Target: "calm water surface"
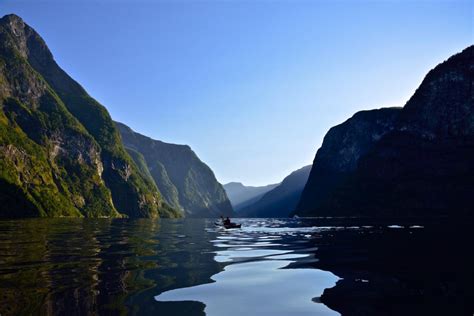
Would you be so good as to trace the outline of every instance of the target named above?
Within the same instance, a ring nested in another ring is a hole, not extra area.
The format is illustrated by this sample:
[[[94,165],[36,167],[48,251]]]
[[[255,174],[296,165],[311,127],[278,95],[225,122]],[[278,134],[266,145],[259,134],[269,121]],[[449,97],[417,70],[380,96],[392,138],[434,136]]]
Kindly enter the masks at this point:
[[[113,313],[193,315],[222,315],[224,309],[227,315],[246,313],[264,315],[338,315],[323,304],[315,302],[325,288],[333,287],[338,279],[334,274],[309,267],[316,260],[311,239],[317,228],[305,226],[302,222],[274,220],[242,220],[244,228],[236,230],[225,230],[215,226],[211,220],[132,220],[33,219],[35,220],[0,221],[0,315],[12,315],[36,313],[64,314]]]
[[[424,239],[427,230],[420,225],[352,226],[324,226],[311,220],[248,219],[235,220],[243,224],[243,229],[225,230],[214,225],[214,221],[197,219],[175,220],[130,220],[34,219],[34,220],[0,221],[0,315],[58,314],[76,315],[93,314],[182,315],[330,315],[349,314],[361,306],[366,315],[381,315],[379,305],[373,305],[364,298],[375,296],[369,290],[379,293],[381,284],[389,290],[398,290],[397,285],[380,282],[386,277],[390,280],[397,278],[409,283],[412,278],[410,274],[399,275],[396,268],[391,269],[389,264],[373,263],[373,255],[379,253],[382,261],[390,256],[385,242],[381,252],[376,241],[386,238],[408,244]],[[462,304],[473,292],[457,301],[459,307],[467,310],[472,307]],[[331,289],[326,304],[320,302],[324,289]],[[407,295],[411,299],[413,294],[404,288],[395,295]],[[360,295],[352,301],[345,290]],[[404,265],[391,258],[397,268]],[[408,310],[416,311],[413,304],[409,302]],[[470,280],[471,276],[461,269],[461,273]],[[372,249],[371,255],[366,257],[367,249]],[[422,306],[426,305],[426,297],[422,297]],[[387,271],[381,271],[380,266],[387,266]],[[345,300],[338,299],[341,292]],[[340,307],[341,300],[347,304]],[[381,307],[390,306],[390,301]],[[399,302],[395,306],[405,306]],[[412,275],[420,274],[414,270]]]

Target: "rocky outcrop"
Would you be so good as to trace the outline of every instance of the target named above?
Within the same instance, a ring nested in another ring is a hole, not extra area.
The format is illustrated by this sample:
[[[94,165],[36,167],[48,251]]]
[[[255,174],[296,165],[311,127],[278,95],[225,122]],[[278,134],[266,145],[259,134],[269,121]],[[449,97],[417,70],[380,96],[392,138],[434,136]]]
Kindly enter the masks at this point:
[[[308,192],[306,188],[297,213],[317,215],[386,216],[446,216],[455,217],[472,216],[472,192],[474,192],[474,131],[474,96],[473,92],[474,62],[474,46],[470,46],[460,53],[453,56],[429,72],[420,86],[401,111],[394,127],[377,141],[370,150],[359,158],[355,169],[350,176],[334,185],[324,201],[320,201],[316,187],[309,184]],[[317,174],[310,176],[312,183],[318,183]]]
[[[295,171],[286,177],[278,186],[266,193],[256,202],[240,210],[239,215],[243,217],[288,217],[295,209],[307,180],[311,170],[311,164]]]
[[[135,132],[123,123],[115,122],[120,132],[123,142],[138,165],[148,171],[143,171],[150,174],[159,188],[166,202],[175,208],[183,211],[188,217],[206,217],[231,216],[233,212],[232,207],[224,189],[215,177],[211,169],[199,159],[189,146],[172,144],[152,139]]]
[[[42,38],[16,15],[8,15],[0,19],[0,157],[0,217],[17,217],[32,216],[143,217],[174,216],[179,215],[165,204],[152,180],[143,175],[123,147],[118,133],[106,109],[88,95],[86,91],[58,66]],[[26,207],[15,207],[19,203]]]

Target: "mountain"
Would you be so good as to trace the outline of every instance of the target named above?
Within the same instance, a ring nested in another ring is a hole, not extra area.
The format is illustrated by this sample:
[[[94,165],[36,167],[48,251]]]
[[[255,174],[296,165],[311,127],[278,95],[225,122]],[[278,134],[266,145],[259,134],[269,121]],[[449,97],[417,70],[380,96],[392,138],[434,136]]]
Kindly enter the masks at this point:
[[[380,139],[383,136],[395,128],[395,124],[401,111],[401,108],[382,108],[382,109],[363,111],[357,113],[345,122],[330,129],[324,138],[322,146],[317,152],[310,175],[302,193],[301,198],[296,208],[298,216],[308,216],[315,215],[311,212],[320,206],[332,193],[335,188],[341,185],[351,177],[356,169],[360,158],[367,154]]]
[[[307,180],[311,170],[311,164],[295,171],[286,177],[278,186],[266,193],[256,202],[240,210],[239,214],[243,217],[288,217],[295,209]]]
[[[217,217],[221,215],[228,216],[233,215],[232,207],[224,189],[215,177],[211,169],[199,159],[189,146],[172,144],[152,139],[148,137],[135,132],[123,123],[114,122],[121,134],[123,143],[143,173],[151,176],[159,188],[166,202],[174,208],[184,211],[187,217]]]
[[[351,175],[331,188],[330,194],[324,194],[327,198],[322,201],[316,193],[317,189],[314,184],[325,182],[320,173],[315,172],[311,174],[308,186],[304,191],[297,213],[305,215],[341,215],[381,217],[392,216],[447,216],[453,218],[468,216],[472,217],[472,192],[474,192],[474,132],[474,46],[470,46],[460,53],[453,56],[430,71],[414,94],[400,112],[392,127],[372,145],[370,149],[358,158],[356,166]],[[338,150],[350,150],[342,143]],[[319,150],[315,160],[315,168],[318,163]]]
[[[160,216],[173,217],[181,215],[165,203],[151,178],[142,173],[126,151],[120,140],[120,136],[105,108],[95,100],[75,81],[58,66],[42,38],[18,16],[8,15],[0,18],[0,217],[74,216],[97,217],[156,217]]]
[[[258,201],[264,194],[278,186],[280,184],[272,184],[264,186],[246,186],[241,183],[237,182],[231,182],[224,185],[224,188],[226,191],[230,201],[232,203],[233,207],[236,212],[245,207]]]

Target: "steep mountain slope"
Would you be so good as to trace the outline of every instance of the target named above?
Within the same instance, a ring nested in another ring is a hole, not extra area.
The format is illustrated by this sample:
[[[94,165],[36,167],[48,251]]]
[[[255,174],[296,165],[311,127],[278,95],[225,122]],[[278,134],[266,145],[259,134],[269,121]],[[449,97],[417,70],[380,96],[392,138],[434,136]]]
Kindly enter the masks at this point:
[[[173,216],[179,215],[164,203],[153,181],[141,173],[121,144],[119,135],[106,109],[87,94],[85,90],[58,66],[42,38],[16,15],[8,15],[0,19],[0,155],[0,217],[47,216],[119,216],[142,217]]]
[[[262,198],[253,204],[242,209],[239,213],[240,216],[247,217],[288,217],[295,209],[307,180],[311,170],[311,164],[295,171],[288,176],[275,188],[263,195]]]
[[[393,129],[382,137],[367,154],[361,157],[352,176],[335,188],[327,200],[319,205],[311,204],[302,199],[300,206],[304,214],[321,215],[405,216],[447,216],[452,217],[473,216],[472,207],[474,187],[474,110],[474,46],[470,46],[462,52],[453,56],[429,72],[418,89],[403,108]],[[312,198],[306,195],[305,199]]]
[[[396,122],[401,111],[401,108],[384,108],[382,109],[359,112],[345,122],[330,129],[324,138],[322,146],[318,151],[313,163],[313,167],[298,204],[296,213],[301,216],[312,215],[311,211],[318,208],[332,193],[334,189],[346,181],[353,173],[357,167],[358,162],[360,158],[367,154],[380,139],[384,135],[394,129]]]
[[[196,217],[217,217],[221,215],[232,216],[232,207],[222,186],[215,177],[211,169],[199,159],[189,146],[170,144],[155,140],[135,132],[124,124],[116,122],[124,143],[138,165],[148,169],[145,173],[150,174],[160,189],[166,201],[175,208],[183,210],[187,216]]]
[[[224,185],[224,188],[235,211],[237,212],[241,209],[254,203],[258,201],[264,194],[278,186],[280,184],[270,184],[270,185],[255,187],[257,186],[246,186],[241,183],[237,182],[231,182]]]

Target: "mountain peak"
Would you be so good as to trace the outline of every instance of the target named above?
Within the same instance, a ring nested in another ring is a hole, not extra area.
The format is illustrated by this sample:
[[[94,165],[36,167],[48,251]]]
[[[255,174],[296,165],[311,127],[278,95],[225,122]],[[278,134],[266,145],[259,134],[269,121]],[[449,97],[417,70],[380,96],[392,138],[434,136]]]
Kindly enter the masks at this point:
[[[15,47],[19,53],[31,63],[34,60],[42,61],[46,60],[53,59],[52,55],[41,36],[20,17],[14,14],[4,15],[0,20],[0,29],[1,27],[8,36],[2,39],[3,45],[9,42],[11,46]],[[32,59],[31,55],[35,55]]]
[[[26,38],[29,34],[32,30],[32,28],[30,27],[24,22],[22,18],[14,14],[4,15],[0,20],[0,26],[2,26],[9,31],[16,37],[14,38]]]
[[[6,14],[8,15],[4,15],[0,20],[0,23],[6,22],[13,23],[23,23],[24,25],[24,22],[22,18],[15,14]]]
[[[23,20],[18,16],[13,14],[8,14],[10,15],[6,15],[0,19],[0,26],[5,30],[7,34],[10,33],[11,39],[18,50],[21,53],[22,57],[26,58],[28,53],[27,44],[27,36],[25,30],[25,24]]]

